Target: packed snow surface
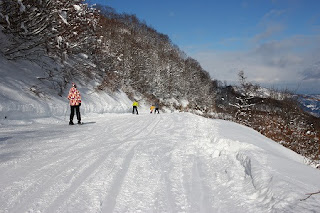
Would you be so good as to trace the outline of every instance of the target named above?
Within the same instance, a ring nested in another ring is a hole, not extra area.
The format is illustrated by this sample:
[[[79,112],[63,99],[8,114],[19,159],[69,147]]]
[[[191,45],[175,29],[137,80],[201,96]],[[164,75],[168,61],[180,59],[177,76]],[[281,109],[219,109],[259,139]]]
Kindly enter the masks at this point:
[[[320,195],[315,195],[304,201],[299,200],[306,197],[306,193],[315,192],[320,189],[320,171],[304,164],[301,156],[283,147],[249,128],[227,121],[208,119],[188,113],[172,113],[150,114],[146,112],[136,116],[128,113],[114,114],[88,114],[83,117],[84,125],[69,126],[67,120],[62,117],[40,118],[32,120],[0,120],[0,212],[131,212],[247,212],[320,212]]]

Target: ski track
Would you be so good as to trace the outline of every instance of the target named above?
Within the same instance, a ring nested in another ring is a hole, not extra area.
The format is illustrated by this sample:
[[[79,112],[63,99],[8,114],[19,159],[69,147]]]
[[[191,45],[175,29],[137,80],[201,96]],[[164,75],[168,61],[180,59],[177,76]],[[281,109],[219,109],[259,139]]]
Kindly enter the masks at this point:
[[[0,170],[1,174],[0,211],[4,213],[11,212],[224,212],[232,210],[236,212],[275,212],[286,207],[288,212],[295,211],[294,204],[297,194],[292,192],[290,197],[277,198],[272,189],[273,176],[263,170],[267,167],[267,159],[255,155],[256,162],[245,150],[254,150],[258,153],[263,151],[251,145],[221,137],[219,123],[214,121],[210,125],[202,118],[194,120],[192,116],[181,116],[175,113],[154,115],[144,114],[138,116],[124,115],[113,115],[96,118],[96,122],[78,126],[70,126],[60,123],[52,125],[35,123],[30,125],[8,126],[0,130]],[[320,205],[312,203],[316,210]],[[301,203],[301,209],[306,207]]]

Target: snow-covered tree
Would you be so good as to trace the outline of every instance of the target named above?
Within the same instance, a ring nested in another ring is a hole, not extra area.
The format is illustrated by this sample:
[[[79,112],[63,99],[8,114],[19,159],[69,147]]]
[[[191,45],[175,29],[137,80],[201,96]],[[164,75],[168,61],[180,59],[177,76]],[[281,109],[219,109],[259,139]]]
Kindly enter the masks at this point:
[[[0,8],[0,22],[3,27],[3,32],[11,36],[11,42],[3,52],[8,58],[27,57],[31,55],[36,51],[40,51],[40,47],[50,53],[51,56],[58,57],[65,60],[70,53],[75,54],[75,53],[92,51],[96,45],[95,29],[97,26],[97,13],[86,5],[82,4],[83,0],[75,0],[71,1],[67,0],[19,0],[15,1],[2,1]]]
[[[230,105],[236,108],[237,110],[235,115],[237,119],[243,122],[247,123],[250,118],[252,113],[251,114],[252,107],[256,105],[255,104],[252,100],[254,99],[254,91],[256,88],[253,84],[247,81],[247,76],[246,78],[243,71],[239,71],[238,76],[239,83],[239,87],[237,89],[238,94],[237,92],[236,100],[238,100],[234,103],[230,103]]]

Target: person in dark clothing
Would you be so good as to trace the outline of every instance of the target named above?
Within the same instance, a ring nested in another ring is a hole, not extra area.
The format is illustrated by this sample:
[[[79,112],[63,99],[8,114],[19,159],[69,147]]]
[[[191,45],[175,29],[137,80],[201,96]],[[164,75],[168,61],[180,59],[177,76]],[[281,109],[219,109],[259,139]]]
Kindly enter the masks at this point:
[[[155,107],[154,113],[158,112],[159,115],[159,103],[157,103],[154,105]]]

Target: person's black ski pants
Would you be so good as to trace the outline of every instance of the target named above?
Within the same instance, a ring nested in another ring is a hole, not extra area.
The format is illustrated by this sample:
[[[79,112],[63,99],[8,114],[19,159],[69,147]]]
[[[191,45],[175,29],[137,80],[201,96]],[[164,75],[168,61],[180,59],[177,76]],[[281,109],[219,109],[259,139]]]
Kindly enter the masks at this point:
[[[71,106],[70,121],[73,121],[75,110],[76,112],[77,119],[80,123],[81,119],[80,111],[80,107],[79,105],[77,106]]]
[[[133,106],[133,109],[132,114],[134,114],[135,110],[137,115],[138,113],[137,106]]]

